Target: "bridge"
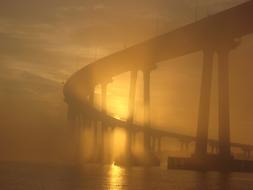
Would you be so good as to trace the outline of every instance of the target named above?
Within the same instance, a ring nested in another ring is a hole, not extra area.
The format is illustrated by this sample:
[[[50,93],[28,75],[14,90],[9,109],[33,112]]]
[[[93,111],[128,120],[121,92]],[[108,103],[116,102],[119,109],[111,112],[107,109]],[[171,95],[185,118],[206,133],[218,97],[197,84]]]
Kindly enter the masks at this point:
[[[249,1],[238,6],[229,9],[217,14],[210,16],[167,33],[135,45],[91,63],[75,73],[71,76],[64,86],[64,93],[65,101],[68,106],[68,118],[74,128],[78,129],[89,126],[93,128],[95,132],[94,142],[97,148],[100,152],[100,156],[98,160],[103,160],[104,148],[105,144],[104,137],[109,130],[107,129],[116,127],[123,128],[127,133],[127,155],[131,160],[132,154],[132,146],[136,133],[142,133],[144,137],[143,142],[145,153],[150,157],[149,162],[154,161],[154,148],[157,143],[160,148],[162,138],[176,138],[186,143],[195,141],[195,156],[201,158],[206,156],[208,145],[217,147],[219,158],[227,159],[232,156],[231,147],[237,147],[242,149],[248,156],[253,149],[253,145],[230,142],[229,84],[229,56],[230,52],[240,45],[240,38],[249,35],[253,32],[253,1]],[[203,64],[197,132],[196,137],[179,134],[161,130],[157,127],[151,126],[150,121],[150,73],[157,68],[157,63],[163,61],[172,59],[190,54],[196,52],[202,52],[203,58]],[[126,72],[131,72],[130,83],[128,113],[128,119],[125,121],[115,118],[106,113],[107,85],[112,82],[112,78]],[[219,121],[219,131],[218,140],[208,139],[208,132],[210,103],[211,85],[213,66],[213,59],[216,54],[218,58],[218,90],[219,104],[218,109]],[[134,106],[136,91],[136,84],[138,71],[143,72],[143,77],[144,91],[143,95],[144,103],[144,125],[138,125],[133,122],[134,112]],[[95,87],[101,85],[102,92],[101,109],[95,108],[94,103]],[[101,136],[97,135],[101,132]]]

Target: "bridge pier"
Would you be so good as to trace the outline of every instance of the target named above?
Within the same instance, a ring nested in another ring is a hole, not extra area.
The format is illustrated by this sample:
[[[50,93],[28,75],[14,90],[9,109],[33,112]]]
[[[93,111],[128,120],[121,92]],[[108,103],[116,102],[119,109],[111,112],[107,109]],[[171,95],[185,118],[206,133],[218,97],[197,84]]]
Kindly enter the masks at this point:
[[[83,163],[82,162],[82,155],[83,157],[82,150],[82,142],[81,144],[82,138],[82,121],[81,114],[77,114],[79,115],[76,115],[75,122],[75,126],[76,138],[77,136],[76,141],[76,155],[78,163],[79,164]]]
[[[132,142],[131,147],[133,148],[135,146],[136,142],[136,132],[132,131],[131,136]]]
[[[151,145],[150,144],[151,147],[151,152],[154,153],[156,152],[156,137],[155,136],[151,136],[150,138],[151,142],[150,141]]]
[[[244,156],[246,159],[250,159],[251,157],[251,149],[249,148],[244,147],[243,149],[243,147],[241,148],[244,154]]]
[[[107,146],[105,156],[105,160],[110,163],[113,161],[112,158],[111,151],[112,153],[112,143],[113,143],[112,141],[113,137],[112,139],[113,135],[113,128],[111,127],[107,127],[106,130],[107,128],[106,133],[107,133],[106,136],[107,137],[106,140],[106,144]]]
[[[134,140],[132,128],[134,117],[135,100],[136,90],[137,75],[137,71],[135,70],[136,71],[131,71],[130,82],[129,94],[128,111],[128,117],[127,124],[128,122],[127,135],[126,153],[126,158],[128,162],[131,162],[133,154],[132,155],[132,151],[133,141],[131,140]]]
[[[229,52],[231,49],[230,44],[225,43],[225,45],[223,44],[216,50],[218,55],[218,85],[219,95],[218,93],[219,100],[218,104],[219,108],[218,112],[219,116],[219,154],[220,158],[228,159],[231,158],[230,143],[230,131],[229,102],[229,82],[228,59]],[[210,99],[211,91],[213,56],[215,52],[211,49],[207,50],[204,50],[203,70],[202,75],[202,79],[200,99],[199,110],[199,114],[197,132],[196,144],[195,155],[199,157],[205,157],[207,154],[208,132],[209,119],[210,103]]]
[[[93,156],[92,161],[96,161],[95,162],[100,158],[98,158],[99,154],[99,133],[98,135],[99,130],[98,121],[94,120],[92,123],[92,124],[91,128],[92,126],[93,136]]]
[[[103,162],[105,161],[105,137],[106,129],[105,131],[106,125],[102,120],[101,125],[101,140],[99,154],[100,154],[99,157],[102,163]],[[101,84],[101,104],[102,112],[106,113],[107,107],[107,87],[108,83],[106,82]]]
[[[150,134],[149,130],[150,124],[150,70],[145,70],[143,71],[144,89],[144,124],[145,128],[144,135],[144,148],[146,153],[149,154],[151,149],[150,144]]]
[[[158,152],[160,155],[161,151],[161,143],[162,139],[161,138],[163,137],[158,137]]]
[[[67,115],[69,124],[73,131],[72,131],[74,139],[74,161],[80,164],[80,137],[81,133],[80,128],[81,130],[80,121],[80,115],[75,105],[72,101],[69,100],[67,101],[68,105],[68,113]]]
[[[201,83],[200,98],[199,109],[198,124],[197,128],[196,147],[195,152],[196,156],[201,157],[202,157],[206,156],[207,152],[208,133],[209,119],[210,106],[211,90],[212,79],[213,63],[213,57],[214,53],[213,50],[209,49],[203,51],[203,63],[202,76]]]
[[[218,145],[213,143],[210,143],[209,146],[210,146],[210,150],[211,154],[217,154],[218,152]]]
[[[189,147],[190,141],[185,139],[182,139],[180,142],[180,147],[181,151],[189,151]]]
[[[159,136],[153,136],[152,139],[151,144],[152,152],[155,153],[160,153],[161,151],[161,137]]]
[[[95,163],[98,159],[99,152],[98,151],[99,146],[98,129],[98,122],[95,120],[92,119],[88,121],[88,126],[92,128],[93,134],[93,156],[92,161],[95,161]],[[93,87],[92,91],[89,96],[89,104],[92,106],[94,106],[94,100],[95,90]]]
[[[230,142],[230,122],[229,101],[229,77],[228,64],[228,60],[229,52],[231,48],[226,46],[228,44],[225,44],[225,46],[220,48],[217,53],[218,53],[218,78],[219,84],[218,83],[219,94],[219,154],[222,158],[227,159],[231,157]]]
[[[144,89],[143,87],[144,95],[144,144],[145,160],[142,162],[146,165],[159,165],[160,163],[159,159],[154,155],[151,149],[151,143],[150,124],[150,69],[144,69],[143,71]]]

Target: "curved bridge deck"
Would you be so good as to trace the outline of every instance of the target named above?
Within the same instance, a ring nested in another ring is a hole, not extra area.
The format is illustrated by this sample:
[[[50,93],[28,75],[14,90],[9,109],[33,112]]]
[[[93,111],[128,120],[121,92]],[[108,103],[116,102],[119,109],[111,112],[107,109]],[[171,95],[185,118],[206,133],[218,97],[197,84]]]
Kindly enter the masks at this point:
[[[208,143],[219,146],[221,156],[228,156],[230,153],[230,146],[251,150],[253,146],[244,144],[230,142],[229,131],[228,70],[227,66],[228,60],[228,53],[233,49],[239,45],[239,39],[245,36],[253,33],[253,0],[248,2],[196,22],[133,46],[122,51],[112,54],[86,66],[77,72],[68,80],[64,86],[64,92],[65,100],[68,105],[68,115],[69,119],[75,122],[81,117],[85,120],[91,120],[102,121],[104,127],[111,126],[123,127],[132,133],[139,131],[143,131],[145,138],[144,146],[149,149],[151,136],[160,137],[172,137],[187,141],[196,141],[196,153],[205,155]],[[136,73],[140,69],[144,74],[144,99],[145,107],[149,107],[150,97],[149,93],[150,89],[149,85],[150,81],[150,72],[157,68],[156,63],[199,51],[203,52],[203,71],[199,114],[199,120],[196,137],[173,133],[150,127],[149,116],[149,108],[144,110],[145,118],[145,126],[140,126],[133,124],[132,119],[134,113],[133,106],[133,101],[135,93]],[[106,85],[113,79],[111,78],[125,72],[131,72],[131,83],[129,111],[129,119],[125,121],[118,120],[106,114],[105,109],[102,105],[102,111],[95,108],[93,104],[95,85],[102,85],[102,104],[106,105]],[[218,70],[220,74],[219,79],[219,96],[220,100],[219,104],[220,108],[219,117],[220,136],[219,141],[211,140],[207,138],[208,117],[210,100],[210,85],[213,56],[216,52],[220,61]]]

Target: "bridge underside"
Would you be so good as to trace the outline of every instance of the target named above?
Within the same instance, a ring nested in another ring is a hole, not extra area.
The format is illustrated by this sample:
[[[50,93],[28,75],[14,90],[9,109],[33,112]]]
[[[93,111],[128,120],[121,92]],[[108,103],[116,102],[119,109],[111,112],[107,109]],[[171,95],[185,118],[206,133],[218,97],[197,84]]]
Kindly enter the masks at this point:
[[[222,158],[231,158],[230,147],[230,133],[229,128],[230,130],[229,105],[229,83],[228,58],[229,52],[233,47],[226,46],[217,52],[218,56],[218,86],[219,94],[218,92],[219,102],[218,106],[219,126],[219,156]],[[207,155],[208,135],[209,118],[210,106],[211,88],[212,78],[213,62],[214,50],[207,50],[203,52],[203,64],[202,79],[200,99],[199,110],[199,114],[197,130],[197,134],[196,149],[195,156],[201,157],[205,157]]]
[[[105,136],[110,136],[111,131],[116,127],[120,127],[125,129],[127,133],[126,160],[124,163],[137,163],[132,153],[132,148],[135,141],[137,132],[143,133],[143,144],[145,152],[146,161],[142,160],[142,163],[153,165],[157,165],[159,160],[155,153],[161,149],[161,139],[169,135],[168,133],[160,130],[151,128],[150,123],[150,72],[156,68],[155,64],[160,61],[166,60],[198,51],[203,52],[203,64],[202,81],[200,95],[199,113],[196,139],[192,137],[184,137],[177,135],[173,136],[188,142],[196,141],[195,152],[190,159],[184,160],[180,167],[191,168],[207,168],[211,165],[214,168],[222,165],[226,168],[232,164],[239,165],[242,163],[234,160],[231,154],[230,129],[229,96],[229,53],[239,45],[238,39],[248,34],[253,33],[253,0],[239,6],[217,14],[163,35],[134,46],[123,51],[113,54],[85,67],[73,75],[64,86],[64,93],[65,99],[69,107],[69,118],[80,133],[80,128],[87,126],[92,128],[94,132],[94,138],[93,147],[96,151],[93,161],[105,162],[106,155],[106,141]],[[112,77],[122,73],[131,71],[129,99],[129,116],[127,121],[122,121],[114,118],[106,114],[107,85],[111,82]],[[208,138],[208,132],[211,88],[213,67],[213,58],[216,53],[218,57],[218,92],[219,102],[218,109],[219,121],[218,150],[216,156],[210,156],[207,152],[207,148],[210,141]],[[143,73],[143,81],[144,87],[143,91],[144,107],[144,126],[138,126],[133,123],[136,83],[137,73],[140,69]],[[93,104],[94,100],[94,90],[96,85],[101,85],[102,93],[102,101],[101,110],[96,109]],[[181,159],[173,158],[170,162],[176,162]],[[77,153],[80,148],[80,143],[78,143]],[[251,168],[251,163],[246,162]]]

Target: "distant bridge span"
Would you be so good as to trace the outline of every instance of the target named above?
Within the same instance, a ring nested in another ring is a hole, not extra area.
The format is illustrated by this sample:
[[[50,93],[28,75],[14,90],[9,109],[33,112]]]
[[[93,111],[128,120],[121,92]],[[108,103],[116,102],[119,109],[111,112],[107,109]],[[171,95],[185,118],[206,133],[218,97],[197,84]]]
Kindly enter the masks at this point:
[[[230,143],[229,130],[228,71],[226,65],[228,61],[228,55],[229,51],[239,45],[240,38],[253,33],[253,1],[249,1],[240,5],[217,14],[207,17],[196,22],[143,42],[103,58],[93,63],[86,66],[72,75],[64,86],[64,92],[65,100],[68,105],[68,118],[77,124],[77,119],[103,121],[104,127],[109,126],[123,127],[132,131],[144,131],[145,137],[144,144],[148,149],[150,142],[150,134],[154,135],[175,137],[181,139],[196,140],[196,144],[197,154],[205,154],[207,143],[213,142],[217,141],[207,139],[208,118],[210,99],[210,92],[211,68],[213,54],[217,52],[219,59],[219,91],[219,101],[219,146],[221,154],[225,156],[230,154],[230,146],[248,148],[253,149],[253,145],[246,145],[238,143]],[[150,72],[157,67],[156,63],[193,53],[199,51],[203,52],[203,71],[198,125],[197,138],[193,137],[164,131],[150,127],[149,118],[149,109],[144,110],[145,118],[145,126],[138,126],[133,123],[134,106],[133,105],[135,92],[136,74],[138,70],[143,71],[144,77],[144,102],[147,108],[149,105],[150,97],[149,92]],[[106,105],[106,85],[111,81],[113,77],[131,71],[131,81],[129,105],[129,117],[127,121],[122,121],[114,118],[106,114],[105,108],[101,111],[95,108],[93,102],[95,85],[102,85],[102,104]]]

